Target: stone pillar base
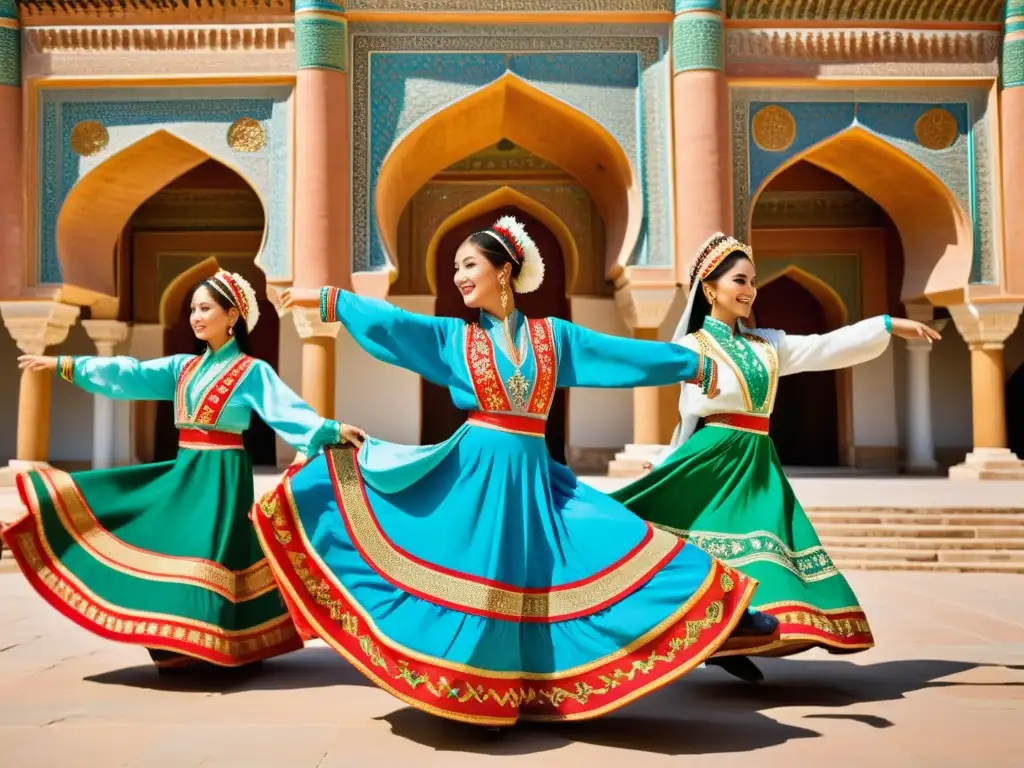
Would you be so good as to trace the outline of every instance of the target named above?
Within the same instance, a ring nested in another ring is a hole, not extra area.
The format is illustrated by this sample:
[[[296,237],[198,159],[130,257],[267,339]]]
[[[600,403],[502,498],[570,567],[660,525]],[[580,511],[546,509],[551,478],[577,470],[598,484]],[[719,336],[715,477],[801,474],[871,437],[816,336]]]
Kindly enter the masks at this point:
[[[644,474],[644,463],[652,461],[659,456],[665,446],[646,444],[628,444],[623,451],[617,453],[614,460],[609,464],[608,477],[632,478]]]
[[[960,480],[1024,480],[1024,463],[1010,449],[1000,448],[977,448],[966,456],[964,462],[949,469],[949,479]]]
[[[15,488],[17,475],[24,472],[35,469],[47,469],[51,466],[45,462],[41,462],[23,461],[15,459],[9,462],[8,466],[4,467],[0,467],[0,488]]]

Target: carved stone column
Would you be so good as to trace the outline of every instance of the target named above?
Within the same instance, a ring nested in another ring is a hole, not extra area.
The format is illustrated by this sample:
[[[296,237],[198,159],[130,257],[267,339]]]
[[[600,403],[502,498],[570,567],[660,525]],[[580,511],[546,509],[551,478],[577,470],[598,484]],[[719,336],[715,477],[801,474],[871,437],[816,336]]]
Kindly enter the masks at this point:
[[[16,459],[10,463],[10,469],[18,471],[45,464],[49,456],[50,408],[53,373],[24,371],[21,375],[19,393]],[[53,302],[0,302],[0,316],[19,349],[26,354],[42,355],[49,348],[63,342],[80,313],[79,307]],[[0,486],[13,484],[13,473],[0,470]]]
[[[338,335],[342,327],[340,323],[325,323],[320,320],[319,310],[311,309],[301,309],[292,311],[293,318],[299,337],[303,340],[302,357],[302,380],[301,395],[305,401],[319,413],[329,418],[334,418],[335,370],[334,362]]]
[[[679,385],[666,387],[639,387],[634,389],[633,442],[619,452],[609,466],[609,476],[630,477],[639,475],[643,470],[644,463],[656,457],[670,438],[677,420],[676,405],[678,401]],[[637,339],[655,341],[660,338],[660,329],[679,291],[673,283],[632,284],[628,273],[616,291],[616,301],[621,315]],[[631,274],[640,270],[631,270]]]
[[[1005,375],[1003,354],[1005,341],[1016,328],[1024,304],[992,304],[950,306],[950,312],[957,328],[969,346],[971,357],[972,411],[974,448],[963,463],[950,469],[950,477],[960,479],[1024,479],[1024,463],[1007,448],[1005,397]]]
[[[3,181],[0,185],[0,299],[14,298],[23,291],[25,257],[23,248],[24,228],[23,220],[25,208],[23,175],[22,136],[22,107],[20,30],[15,0],[0,0],[0,177]]]
[[[675,0],[676,14],[672,29],[673,110],[675,201],[675,235],[677,274],[681,276],[703,242],[717,230],[731,234],[732,222],[729,99],[724,69],[725,58],[722,5],[720,0]],[[735,233],[742,238],[746,233]]]
[[[295,5],[297,70],[296,99],[296,134],[302,138],[296,143],[295,234],[294,284],[298,287],[318,287],[330,285],[349,288],[351,284],[351,187],[349,99],[347,73],[347,25],[342,4],[333,0],[298,0]],[[334,418],[335,332],[324,336],[306,316],[294,319],[303,338],[302,387],[304,398],[324,417]]]
[[[101,396],[94,396],[93,469],[106,469],[114,466],[116,423],[117,406],[122,405],[109,398]],[[96,346],[98,357],[113,357],[117,345],[127,340],[129,327],[128,323],[114,320],[86,320],[81,323]]]

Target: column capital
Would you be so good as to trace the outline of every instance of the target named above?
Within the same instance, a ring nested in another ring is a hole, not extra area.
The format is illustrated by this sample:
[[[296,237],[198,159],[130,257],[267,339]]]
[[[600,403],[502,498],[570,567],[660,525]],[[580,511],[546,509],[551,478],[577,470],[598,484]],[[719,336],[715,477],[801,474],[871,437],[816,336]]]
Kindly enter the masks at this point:
[[[340,323],[327,323],[322,321],[318,309],[301,308],[292,310],[291,312],[296,329],[300,338],[305,339],[318,337],[336,339],[342,327]]]
[[[92,319],[81,321],[90,339],[94,342],[101,356],[112,356],[117,345],[127,340],[130,328],[129,323],[115,320]]]
[[[627,327],[632,330],[641,329],[659,329],[664,323],[679,293],[679,289],[674,286],[645,286],[627,283],[616,288],[614,296],[619,313]]]
[[[1003,54],[1001,58],[1001,80],[1003,88],[1014,88],[1024,85],[1024,3],[1020,0],[1008,0],[1004,7],[1004,25]]]
[[[724,71],[724,43],[723,20],[720,0],[676,0],[675,5],[676,16],[673,21],[671,35],[673,74],[698,70]]]
[[[70,329],[78,318],[80,313],[80,307],[54,302],[21,301],[23,302],[0,302],[0,315],[5,326],[19,348],[23,353],[40,355],[45,353],[46,349],[61,343],[66,339]]]
[[[950,306],[949,310],[957,329],[971,349],[1002,349],[1006,340],[1017,327],[1024,304],[1018,303],[1000,303],[998,304],[966,304]]]
[[[344,14],[343,3],[332,0],[298,0],[295,4],[295,28],[297,69],[320,69],[345,72],[347,68],[347,24]]]
[[[21,35],[17,5],[15,0],[0,0],[0,86],[21,87]]]

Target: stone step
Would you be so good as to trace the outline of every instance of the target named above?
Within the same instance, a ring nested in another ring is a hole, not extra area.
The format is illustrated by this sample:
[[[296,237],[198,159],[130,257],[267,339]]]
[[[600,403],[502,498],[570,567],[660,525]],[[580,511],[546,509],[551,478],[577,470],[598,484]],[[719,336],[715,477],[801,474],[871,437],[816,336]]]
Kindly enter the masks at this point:
[[[822,543],[827,551],[852,547],[882,551],[906,549],[906,550],[957,551],[994,550],[1024,551],[1024,539],[966,538],[939,538],[865,537],[852,534],[843,536],[821,536]]]
[[[883,549],[853,546],[825,547],[836,564],[842,561],[887,561],[896,563],[903,562],[963,562],[988,563],[1011,562],[1020,563],[1024,568],[1024,550],[1000,550],[996,549],[974,550],[959,550],[943,552],[932,549]]]
[[[815,530],[821,539],[847,538],[862,538],[873,544],[880,539],[898,538],[928,541],[937,539],[946,540],[979,540],[983,538],[1007,542],[1014,541],[1024,542],[1024,526],[978,526],[940,525],[849,524],[828,522],[815,524]]]
[[[945,510],[925,509],[861,509],[809,508],[805,510],[815,525],[825,524],[880,525],[965,526],[974,528],[987,527],[1024,527],[1024,510],[1014,509],[979,510],[978,511],[954,509]]]
[[[993,562],[989,563],[956,561],[912,562],[893,560],[857,560],[852,558],[836,562],[837,566],[844,571],[862,570],[881,571],[963,572],[1024,574],[1024,563],[1018,562]]]

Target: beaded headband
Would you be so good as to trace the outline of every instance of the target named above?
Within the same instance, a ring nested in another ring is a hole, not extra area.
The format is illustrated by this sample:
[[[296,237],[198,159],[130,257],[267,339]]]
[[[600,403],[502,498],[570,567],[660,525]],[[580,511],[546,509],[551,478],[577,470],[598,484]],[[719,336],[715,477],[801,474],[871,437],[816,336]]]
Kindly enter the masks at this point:
[[[702,245],[691,269],[690,278],[690,286],[694,284],[697,279],[701,281],[706,280],[724,260],[731,253],[740,252],[753,263],[753,252],[751,247],[734,238],[719,232],[713,235]]]
[[[238,274],[220,270],[207,282],[233,305],[238,310],[246,324],[247,330],[251,332],[257,324],[260,316],[257,297],[250,284]]]

